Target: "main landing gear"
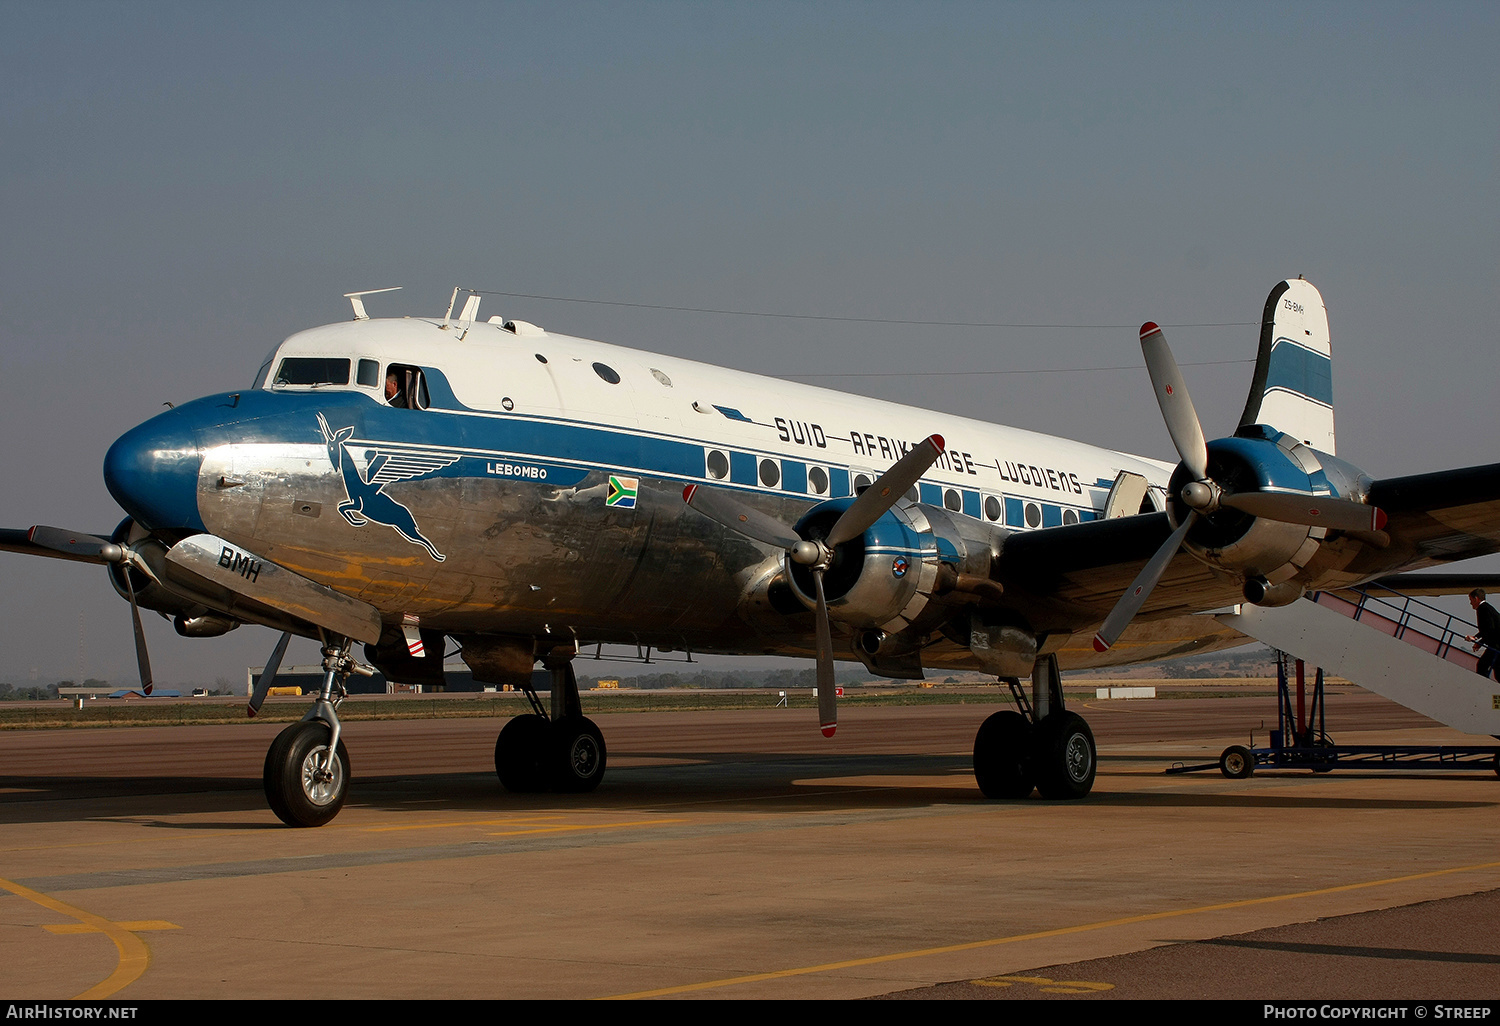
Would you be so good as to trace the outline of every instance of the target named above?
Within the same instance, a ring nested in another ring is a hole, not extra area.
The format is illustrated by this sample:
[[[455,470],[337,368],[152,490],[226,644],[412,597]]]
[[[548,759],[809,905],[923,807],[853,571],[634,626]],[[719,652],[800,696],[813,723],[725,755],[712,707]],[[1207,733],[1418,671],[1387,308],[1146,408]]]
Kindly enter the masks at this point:
[[[319,695],[303,720],[286,728],[277,736],[267,753],[263,771],[263,786],[268,803],[281,822],[294,827],[316,827],[331,821],[341,809],[346,798],[351,772],[348,754],[340,737],[341,727],[335,709],[347,694],[345,684],[350,673],[371,673],[350,657],[351,641],[345,638],[325,642],[323,649],[324,680]]]
[[[513,717],[498,734],[495,751],[496,772],[504,788],[517,794],[550,791],[579,793],[593,791],[602,781],[608,757],[603,735],[594,722],[582,715],[576,678],[571,663],[572,653],[550,654],[542,660],[552,679],[550,716],[531,687],[524,690],[534,712]]]
[[[1083,798],[1090,792],[1095,778],[1097,753],[1092,733],[1083,718],[1065,710],[1056,656],[1039,657],[1033,669],[1031,702],[1016,678],[1005,678],[1021,710],[994,713],[981,726],[975,738],[973,761],[976,781],[987,798],[1027,798],[1035,788],[1045,799],[1066,800]]]

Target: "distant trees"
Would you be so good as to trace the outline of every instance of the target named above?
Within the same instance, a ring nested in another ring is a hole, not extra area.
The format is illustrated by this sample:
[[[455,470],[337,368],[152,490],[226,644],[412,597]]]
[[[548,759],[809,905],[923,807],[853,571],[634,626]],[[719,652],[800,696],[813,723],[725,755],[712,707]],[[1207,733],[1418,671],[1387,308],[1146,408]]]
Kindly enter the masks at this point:
[[[44,700],[55,699],[59,697],[58,688],[73,686],[73,681],[65,680],[54,684],[41,686],[15,687],[7,682],[0,682],[0,701],[35,700]]]

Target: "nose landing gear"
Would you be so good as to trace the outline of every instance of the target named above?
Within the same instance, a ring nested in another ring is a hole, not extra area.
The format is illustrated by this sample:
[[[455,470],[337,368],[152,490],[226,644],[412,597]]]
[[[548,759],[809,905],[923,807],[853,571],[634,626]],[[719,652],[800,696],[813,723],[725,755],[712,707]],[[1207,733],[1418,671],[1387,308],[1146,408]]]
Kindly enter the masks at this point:
[[[323,651],[324,682],[319,694],[303,720],[284,729],[269,748],[263,768],[263,787],[270,808],[283,823],[295,827],[317,827],[331,821],[344,806],[351,774],[349,757],[340,735],[341,727],[335,709],[347,694],[345,683],[350,673],[372,674],[371,670],[356,663],[349,654],[353,643],[347,638],[326,639]]]

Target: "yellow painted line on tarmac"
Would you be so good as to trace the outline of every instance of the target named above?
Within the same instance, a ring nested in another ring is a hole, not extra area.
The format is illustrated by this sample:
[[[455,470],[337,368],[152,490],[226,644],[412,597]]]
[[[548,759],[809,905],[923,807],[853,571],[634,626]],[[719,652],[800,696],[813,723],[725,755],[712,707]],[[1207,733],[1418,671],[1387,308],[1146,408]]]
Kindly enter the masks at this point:
[[[474,826],[506,825],[543,822],[562,818],[560,815],[550,816],[510,817],[456,821],[447,821],[368,827],[362,828],[363,832],[390,832]]]
[[[1059,981],[1049,978],[1018,975],[1010,975],[975,979],[967,981],[975,985],[999,988],[1006,988],[1018,983],[1036,986],[1039,990],[1050,993],[1095,993],[1114,989],[1114,985],[1106,982],[1092,981]]]
[[[687,819],[655,819],[614,823],[592,824],[571,824],[522,830],[493,833],[489,836],[512,836],[558,832],[604,830],[644,826],[658,826],[689,822]]]
[[[136,932],[158,930],[181,929],[175,924],[159,920],[149,921],[119,921],[115,925],[129,932]],[[72,923],[70,924],[49,924],[42,926],[45,930],[56,935],[73,935],[99,932],[95,926],[87,923]]]
[[[163,842],[164,838],[158,834],[88,842],[76,842],[36,845],[0,847],[0,854],[6,854],[33,851],[49,851],[79,848]],[[203,838],[247,833],[242,829],[225,829],[194,834],[194,841]],[[119,821],[96,820],[93,822],[117,822]],[[124,825],[141,825],[126,822]]]
[[[157,921],[146,923],[112,921],[0,877],[0,888],[55,912],[77,919],[80,927],[66,926],[52,932],[98,932],[106,934],[117,948],[119,958],[116,968],[106,979],[77,996],[74,1000],[95,1000],[109,997],[140,978],[149,966],[150,957],[147,945],[131,929],[177,929],[176,925]]]
[[[1500,868],[1500,861],[1496,861],[1324,888],[1118,918],[1099,922],[1016,935],[787,969],[617,995],[611,998],[625,1000],[666,996],[853,968],[923,957],[968,951],[1027,941],[1057,937],[1198,914],[1242,908],[1434,878],[1454,874]]]

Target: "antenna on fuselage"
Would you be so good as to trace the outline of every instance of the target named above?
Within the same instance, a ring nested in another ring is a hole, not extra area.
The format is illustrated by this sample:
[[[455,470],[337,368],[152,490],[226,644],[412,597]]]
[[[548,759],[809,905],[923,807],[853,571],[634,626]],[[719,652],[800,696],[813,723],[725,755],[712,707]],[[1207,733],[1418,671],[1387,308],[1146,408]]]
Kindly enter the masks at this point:
[[[450,298],[450,302],[442,322],[439,327],[444,330],[448,330],[451,325],[453,310],[459,293],[467,293],[467,299],[459,318],[459,323],[462,330],[460,340],[464,337],[476,318],[482,296],[477,290],[461,287],[455,287]]]
[[[402,287],[398,286],[379,289],[348,293],[343,296],[351,301],[355,320],[366,320],[370,319],[362,301],[362,297],[368,295],[400,290]]]

